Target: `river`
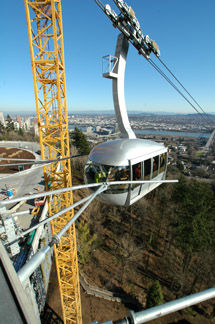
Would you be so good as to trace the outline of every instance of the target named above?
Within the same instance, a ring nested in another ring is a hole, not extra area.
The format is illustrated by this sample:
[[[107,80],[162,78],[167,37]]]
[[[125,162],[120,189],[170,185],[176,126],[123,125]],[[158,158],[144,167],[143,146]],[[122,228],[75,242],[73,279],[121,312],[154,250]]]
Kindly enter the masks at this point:
[[[135,130],[135,134],[150,135],[174,136],[187,137],[196,137],[209,138],[211,134],[209,133],[193,132],[189,132],[171,131],[165,131],[147,130]]]
[[[198,137],[206,138],[210,138],[211,134],[211,133],[192,132],[188,132],[172,131],[167,131],[149,130],[134,130],[135,134],[140,135],[153,135],[170,136],[189,137],[195,137],[200,138]],[[84,132],[85,132],[87,127],[86,126],[74,125],[76,126],[70,125],[69,126],[69,130],[73,130],[76,127]],[[95,131],[95,127],[93,127],[93,131]]]

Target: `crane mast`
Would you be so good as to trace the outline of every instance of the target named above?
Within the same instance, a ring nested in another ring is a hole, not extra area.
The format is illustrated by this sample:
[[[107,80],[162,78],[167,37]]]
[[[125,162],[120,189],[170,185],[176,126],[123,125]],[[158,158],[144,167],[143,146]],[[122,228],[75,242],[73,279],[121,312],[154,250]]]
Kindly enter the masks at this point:
[[[67,111],[66,96],[65,72],[62,23],[61,0],[45,0],[41,1],[29,0],[24,0],[26,13],[29,40],[35,97],[42,159],[56,160],[58,156],[68,159],[44,166],[44,174],[46,190],[52,189],[53,190],[62,188],[71,187],[71,174],[69,140]],[[54,248],[54,252],[59,286],[64,323],[82,323],[78,267],[75,226],[74,223],[64,235],[58,245]],[[51,199],[48,199],[49,213],[49,217],[71,205],[73,201],[72,191],[53,195]],[[51,226],[53,235],[57,233],[66,225],[75,213],[71,210],[51,222]]]

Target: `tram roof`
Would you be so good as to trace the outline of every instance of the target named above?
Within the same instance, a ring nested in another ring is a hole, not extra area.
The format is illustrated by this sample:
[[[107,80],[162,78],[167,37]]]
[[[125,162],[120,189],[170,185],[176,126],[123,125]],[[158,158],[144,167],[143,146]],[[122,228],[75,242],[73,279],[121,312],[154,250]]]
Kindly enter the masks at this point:
[[[167,149],[161,144],[149,140],[139,139],[119,139],[111,141],[105,142],[95,147],[91,152],[89,158],[93,161],[101,164],[110,165],[128,165],[128,160],[135,160],[139,158],[143,157],[142,160],[144,160],[144,157],[149,158],[153,156],[161,153]]]

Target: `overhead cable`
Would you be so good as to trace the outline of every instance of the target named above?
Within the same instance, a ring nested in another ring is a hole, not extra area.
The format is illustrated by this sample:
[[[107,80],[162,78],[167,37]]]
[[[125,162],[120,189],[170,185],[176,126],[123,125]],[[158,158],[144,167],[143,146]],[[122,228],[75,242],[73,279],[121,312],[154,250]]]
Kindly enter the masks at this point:
[[[121,0],[113,0],[117,7],[120,9],[121,13],[118,15],[109,5],[105,5],[99,0],[94,0],[106,15],[112,22],[114,27],[119,29],[124,35],[129,42],[137,49],[139,54],[143,55],[148,61],[166,80],[191,106],[202,118],[207,117],[206,122],[210,122],[211,126],[214,126],[214,122],[210,118],[182,84],[175,76],[159,57],[160,53],[158,45],[147,35],[144,36],[140,27],[140,25],[131,7],[129,7],[125,1]],[[158,59],[159,59],[161,63],[189,96],[202,112],[201,114],[199,111],[186,97],[165,74],[149,57],[152,51]]]
[[[160,73],[163,78],[180,94],[191,106],[202,118],[204,118],[207,123],[208,123],[208,119],[207,121],[205,118],[206,113],[203,114],[199,112],[199,111],[187,98],[177,87],[167,76],[150,58],[148,61],[148,62],[156,69],[158,73]],[[211,119],[210,122],[211,123],[212,123]]]
[[[105,8],[103,4],[100,0],[94,0],[103,11],[106,11],[104,10]]]
[[[180,85],[184,90],[191,98],[204,114],[208,119],[212,125],[214,124],[210,117],[208,115],[198,103],[188,91],[183,85],[171,71],[167,66],[160,58],[161,57],[157,57],[158,59],[161,63],[173,77]]]

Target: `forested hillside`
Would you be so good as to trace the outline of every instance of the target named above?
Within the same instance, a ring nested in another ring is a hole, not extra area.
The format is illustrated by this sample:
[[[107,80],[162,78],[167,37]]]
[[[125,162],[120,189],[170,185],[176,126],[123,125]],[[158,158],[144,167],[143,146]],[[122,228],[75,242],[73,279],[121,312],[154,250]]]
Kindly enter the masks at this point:
[[[167,184],[161,186],[130,207],[120,207],[112,206],[96,200],[89,206],[77,224],[79,236],[78,240],[81,268],[90,283],[122,295],[128,299],[130,309],[139,310],[146,307],[150,289],[156,281],[160,285],[162,296],[164,302],[212,287],[215,282],[215,211],[215,187],[193,179],[188,180],[181,176],[178,184]],[[196,312],[202,314],[213,322],[215,309],[211,301],[194,307]],[[82,169],[72,171],[77,176],[75,182],[83,179]]]

